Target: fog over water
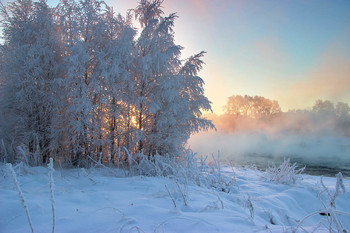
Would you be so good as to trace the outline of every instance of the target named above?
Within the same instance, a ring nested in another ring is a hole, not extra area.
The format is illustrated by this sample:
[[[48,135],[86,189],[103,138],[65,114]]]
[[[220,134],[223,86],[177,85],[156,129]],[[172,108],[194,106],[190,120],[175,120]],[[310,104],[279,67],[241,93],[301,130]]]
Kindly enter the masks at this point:
[[[244,117],[231,114],[225,114],[220,116],[213,114],[206,116],[217,126],[217,131],[202,132],[191,137],[188,143],[191,149],[201,155],[210,157],[219,153],[221,160],[229,160],[241,165],[254,164],[260,169],[266,169],[269,161],[278,163],[282,162],[284,158],[290,158],[292,162],[296,162],[302,166],[306,165],[306,172],[311,174],[332,176],[340,171],[342,172],[344,176],[350,177],[350,108],[348,104],[338,103],[337,108],[334,108],[332,103],[325,101],[318,101],[312,111],[303,110],[284,112],[262,118],[258,118]]]
[[[350,177],[350,105],[342,102],[335,104],[329,101],[317,100],[312,108],[301,110],[291,110],[287,112],[282,112],[279,107],[278,102],[257,96],[242,96],[236,95],[229,97],[226,107],[226,113],[221,115],[209,114],[205,118],[212,120],[217,129],[192,135],[188,143],[191,149],[201,155],[210,157],[220,155],[220,160],[228,160],[240,165],[254,164],[260,169],[265,170],[269,162],[281,163],[286,158],[290,158],[292,162],[296,162],[301,166],[306,166],[306,173],[318,175],[332,176],[341,171],[345,177]]]
[[[219,152],[221,160],[230,160],[237,164],[243,165],[254,164],[261,169],[265,169],[269,161],[279,163],[285,158],[291,158],[291,161],[296,162],[301,165],[307,165],[306,173],[321,175],[333,175],[342,170],[344,176],[350,177],[350,137],[331,135],[288,135],[279,133],[275,134],[271,134],[263,131],[254,131],[234,133],[222,133],[221,132],[204,132],[192,136],[189,141],[189,147],[200,155],[212,157],[212,155],[217,156]]]

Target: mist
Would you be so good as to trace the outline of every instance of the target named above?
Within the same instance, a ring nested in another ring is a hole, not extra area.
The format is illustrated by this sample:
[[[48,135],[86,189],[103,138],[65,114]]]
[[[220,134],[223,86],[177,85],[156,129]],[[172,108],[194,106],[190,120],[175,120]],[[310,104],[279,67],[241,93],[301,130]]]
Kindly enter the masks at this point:
[[[312,170],[318,170],[317,172],[311,171],[311,173],[329,175],[341,171],[350,177],[350,117],[347,111],[340,113],[331,108],[326,111],[315,108],[312,110],[297,110],[286,112],[281,112],[273,116],[260,118],[243,117],[227,114],[219,115],[211,114],[207,116],[217,126],[217,131],[202,132],[191,137],[188,143],[191,149],[201,155],[210,157],[220,155],[220,159],[224,161],[229,160],[241,165],[252,164],[256,164],[258,168],[265,169],[269,161],[274,162],[281,162],[285,158],[291,158],[291,160],[307,167]]]
[[[319,135],[290,135],[272,134],[262,131],[258,131],[254,132],[227,133],[213,132],[207,132],[194,135],[190,138],[189,143],[191,149],[201,155],[215,155],[220,153],[221,158],[237,160],[244,159],[241,157],[252,155],[252,154],[274,157],[296,157],[311,161],[321,161],[325,159],[333,159],[337,160],[348,159],[350,162],[350,138],[333,136]]]

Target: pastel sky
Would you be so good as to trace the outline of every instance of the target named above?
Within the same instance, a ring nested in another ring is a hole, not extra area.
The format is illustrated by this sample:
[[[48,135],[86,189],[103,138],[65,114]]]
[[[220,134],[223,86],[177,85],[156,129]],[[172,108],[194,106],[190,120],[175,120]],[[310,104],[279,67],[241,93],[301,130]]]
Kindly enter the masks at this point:
[[[203,50],[207,52],[204,59],[206,63],[203,70],[200,74],[206,83],[205,88],[206,94],[213,104],[214,113],[222,113],[222,108],[229,96],[236,94],[260,95],[269,98],[278,100],[283,110],[311,107],[316,99],[328,99],[334,101],[350,102],[350,1],[327,0],[226,0],[164,0],[164,10],[166,14],[177,12],[178,16],[175,26],[175,42],[184,46],[183,57],[187,57]],[[113,4],[116,11],[125,12],[125,9],[132,8],[137,4],[137,0],[125,0],[113,1],[109,0],[108,3]]]
[[[183,59],[203,50],[207,52],[204,60],[206,64],[200,74],[205,82],[205,93],[212,102],[214,112],[220,114],[228,97],[237,94],[259,95],[273,99],[278,100],[283,110],[311,107],[316,99],[328,99],[334,102],[341,101],[350,103],[350,0],[344,0],[175,0],[164,0],[164,10],[166,14],[177,12],[179,17],[175,24],[175,37],[176,43],[184,47]],[[106,0],[107,4],[113,5],[116,12],[120,12],[125,15],[126,10],[137,6],[137,0]],[[56,5],[58,0],[48,0],[49,5]]]

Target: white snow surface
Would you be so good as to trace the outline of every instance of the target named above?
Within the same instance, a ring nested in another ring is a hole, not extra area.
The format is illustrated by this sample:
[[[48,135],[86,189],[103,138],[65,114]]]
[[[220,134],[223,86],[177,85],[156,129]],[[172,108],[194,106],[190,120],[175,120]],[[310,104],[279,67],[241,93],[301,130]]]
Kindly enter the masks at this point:
[[[298,222],[310,213],[325,209],[318,197],[321,188],[320,177],[305,175],[295,185],[285,185],[269,182],[264,177],[264,172],[245,167],[223,167],[222,171],[224,176],[231,176],[235,182],[230,194],[192,184],[185,184],[175,179],[160,177],[146,177],[142,176],[122,177],[122,171],[116,169],[112,172],[106,168],[82,169],[65,169],[55,168],[54,176],[55,188],[55,209],[56,221],[55,232],[188,232],[293,232]],[[52,226],[52,218],[48,169],[43,167],[20,167],[16,170],[17,178],[28,206],[35,232],[51,232]],[[15,185],[6,170],[6,166],[0,165],[0,232],[31,232],[25,212],[22,206]],[[327,217],[317,214],[305,220],[297,232],[327,232]],[[350,180],[343,180],[347,191],[336,199],[336,205],[337,211],[350,213]],[[323,182],[332,193],[335,189],[336,179],[325,177]],[[350,216],[344,215],[339,217],[345,229],[350,230]],[[327,202],[326,194],[320,196]],[[186,207],[182,193],[188,203]],[[172,200],[176,202],[176,209]],[[120,173],[120,177],[115,176]]]

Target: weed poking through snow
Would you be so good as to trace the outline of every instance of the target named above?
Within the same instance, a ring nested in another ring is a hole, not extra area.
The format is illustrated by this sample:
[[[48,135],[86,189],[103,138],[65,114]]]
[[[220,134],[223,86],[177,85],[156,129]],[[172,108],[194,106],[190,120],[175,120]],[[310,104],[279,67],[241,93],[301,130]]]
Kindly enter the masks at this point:
[[[308,215],[301,220],[299,222],[296,228],[293,232],[295,233],[301,226],[304,221],[309,218],[315,215],[320,215],[327,218],[328,225],[327,226],[329,232],[347,233],[348,231],[344,228],[342,223],[339,218],[339,215],[345,215],[350,216],[350,213],[340,211],[336,210],[336,199],[340,194],[345,193],[345,187],[343,181],[343,177],[340,171],[336,176],[337,180],[336,181],[336,185],[335,192],[332,194],[330,190],[324,185],[323,181],[323,177],[321,177],[321,181],[322,191],[319,193],[318,198],[321,202],[325,209],[318,211],[316,211]],[[325,192],[328,200],[323,200],[321,196]]]

